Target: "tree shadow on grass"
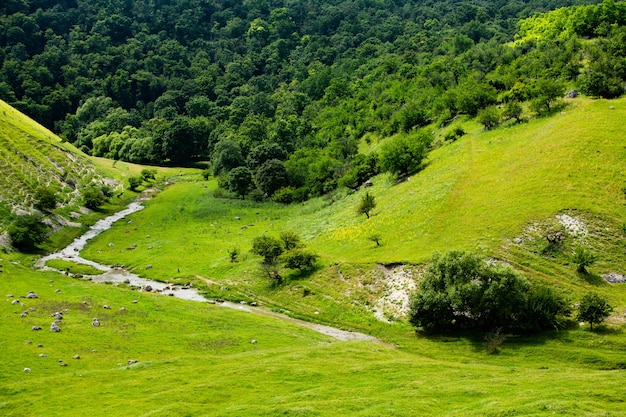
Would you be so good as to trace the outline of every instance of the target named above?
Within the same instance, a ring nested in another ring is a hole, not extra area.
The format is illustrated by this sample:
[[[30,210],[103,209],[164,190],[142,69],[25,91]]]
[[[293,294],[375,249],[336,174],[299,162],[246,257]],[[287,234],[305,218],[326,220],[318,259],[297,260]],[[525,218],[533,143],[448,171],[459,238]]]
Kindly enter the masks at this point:
[[[564,343],[571,342],[570,332],[564,331],[553,330],[529,334],[501,331],[506,337],[502,344],[505,349],[511,351],[516,351],[529,346],[541,346],[551,341],[558,340]],[[476,330],[470,331],[463,331],[440,333],[430,333],[419,330],[415,332],[420,336],[427,339],[432,342],[443,343],[465,342],[470,344],[475,352],[483,352],[487,353],[487,344],[486,337],[490,332]]]
[[[576,273],[578,277],[579,278],[589,284],[595,286],[601,286],[608,285],[608,283],[599,275],[591,273],[585,270],[581,271],[580,270],[576,272]]]

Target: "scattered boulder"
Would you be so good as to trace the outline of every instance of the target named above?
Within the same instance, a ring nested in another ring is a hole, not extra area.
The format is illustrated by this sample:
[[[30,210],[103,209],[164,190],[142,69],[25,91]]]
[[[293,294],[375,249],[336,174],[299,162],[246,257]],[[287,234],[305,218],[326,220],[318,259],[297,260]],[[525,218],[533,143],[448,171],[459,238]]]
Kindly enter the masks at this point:
[[[54,322],[52,322],[50,326],[50,331],[53,332],[60,332],[61,330],[61,329],[58,325],[56,321]]]
[[[55,292],[56,293],[60,294],[61,293],[63,292],[59,289],[56,289]]]
[[[241,217],[237,216],[236,215],[235,220],[240,220],[240,218]]]
[[[373,186],[373,182],[371,180],[367,180],[363,185],[364,188],[368,188]]]
[[[14,305],[19,303],[19,301],[20,300],[16,299],[14,300],[13,300],[11,304]]]
[[[27,294],[26,298],[32,299],[36,299],[38,298],[37,294],[36,294],[32,291],[31,291]]]
[[[120,310],[121,311],[126,311],[126,308],[125,307],[121,307]]]
[[[610,283],[626,283],[626,275],[612,272],[611,273],[605,274],[602,275],[602,278],[606,281]]]
[[[138,301],[136,300],[132,300],[133,305],[134,304],[138,303]]]
[[[249,304],[245,301],[240,301],[240,304],[242,305],[246,305]]]
[[[149,285],[147,285],[143,287],[143,291],[150,292],[154,289]]]
[[[38,331],[43,329],[39,326],[32,326],[31,330],[34,331]]]
[[[252,302],[251,301],[250,306],[256,307],[258,305],[257,302]]]
[[[78,355],[75,355],[74,354],[73,359],[78,360],[82,358]]]
[[[106,309],[111,309],[111,307],[110,306],[105,304],[104,306],[103,304],[103,308]]]
[[[62,320],[63,318],[63,313],[61,312],[56,312],[51,315],[51,317],[52,317],[58,320]]]
[[[98,327],[100,326],[100,322],[98,318],[93,318],[92,322],[92,326],[94,327]]]
[[[138,363],[138,360],[131,359],[127,361],[127,364],[130,365]]]
[[[41,357],[47,357],[48,355],[44,353],[42,353],[37,356]]]
[[[251,339],[250,343],[252,344],[256,344],[257,342],[257,340],[253,339]]]
[[[6,297],[8,298],[12,298],[15,296],[12,294],[7,294]]]
[[[565,96],[565,98],[571,98],[569,99],[577,98],[579,94],[580,93],[576,90],[575,89],[568,91]]]
[[[152,264],[147,264],[149,265],[146,265],[145,269],[148,270],[148,269],[152,269],[153,265],[152,267]]]
[[[20,314],[21,319],[22,318],[25,318],[28,314],[27,312],[24,312]]]
[[[41,344],[40,342],[37,346],[37,347],[42,348],[43,346],[42,342]]]
[[[24,370],[25,373],[27,373],[31,372],[31,368],[25,367]]]
[[[62,367],[66,367],[69,365],[66,363],[60,363],[60,366]]]

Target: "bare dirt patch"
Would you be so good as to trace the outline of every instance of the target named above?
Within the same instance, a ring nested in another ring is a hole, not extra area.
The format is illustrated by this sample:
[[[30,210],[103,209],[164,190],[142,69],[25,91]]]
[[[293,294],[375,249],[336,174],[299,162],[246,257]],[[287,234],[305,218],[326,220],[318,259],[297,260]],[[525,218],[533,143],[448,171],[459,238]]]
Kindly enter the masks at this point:
[[[379,320],[387,322],[391,320],[404,318],[408,315],[410,298],[411,293],[415,291],[417,287],[415,279],[420,273],[415,267],[406,265],[392,266],[388,266],[380,265],[379,268],[382,273],[382,279],[384,282],[384,293],[375,303],[373,309],[375,317]]]

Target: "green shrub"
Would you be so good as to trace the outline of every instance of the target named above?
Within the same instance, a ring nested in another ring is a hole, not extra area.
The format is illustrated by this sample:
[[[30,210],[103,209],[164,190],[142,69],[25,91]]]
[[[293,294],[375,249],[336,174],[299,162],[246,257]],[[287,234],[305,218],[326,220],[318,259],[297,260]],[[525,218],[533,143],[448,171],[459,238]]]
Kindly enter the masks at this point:
[[[106,200],[106,199],[101,190],[92,186],[85,189],[82,194],[85,207],[94,210],[98,209]]]
[[[525,278],[511,268],[487,264],[478,256],[465,252],[453,251],[443,255],[435,255],[417,291],[411,299],[409,319],[414,326],[423,328],[427,331],[439,332],[448,330],[475,329],[487,331],[496,328],[523,331],[539,331],[553,327],[559,316],[569,314],[569,308],[564,300],[555,293],[541,287],[533,288]]]
[[[137,176],[132,176],[128,178],[129,188],[132,191],[136,191],[139,186],[141,185],[142,181],[141,177]]]
[[[578,272],[585,273],[587,267],[592,265],[597,260],[597,256],[588,249],[582,246],[577,246],[574,250],[572,257],[572,261],[577,265]]]
[[[35,192],[34,196],[35,200],[35,207],[41,210],[52,210],[55,208],[58,201],[56,194],[52,188],[48,187],[39,187]]]
[[[50,227],[43,223],[41,218],[39,216],[31,215],[25,215],[23,216],[18,216],[8,229],[8,233],[14,247],[21,250],[28,251],[34,250],[38,244],[42,243],[45,239]]]
[[[303,249],[294,249],[287,252],[283,255],[283,263],[286,268],[291,269],[308,270],[312,269],[314,264],[318,260],[319,256]]]
[[[591,292],[584,295],[578,307],[577,320],[582,321],[589,322],[591,331],[593,331],[593,324],[600,324],[609,316],[613,309],[610,305],[607,300],[595,293]]]

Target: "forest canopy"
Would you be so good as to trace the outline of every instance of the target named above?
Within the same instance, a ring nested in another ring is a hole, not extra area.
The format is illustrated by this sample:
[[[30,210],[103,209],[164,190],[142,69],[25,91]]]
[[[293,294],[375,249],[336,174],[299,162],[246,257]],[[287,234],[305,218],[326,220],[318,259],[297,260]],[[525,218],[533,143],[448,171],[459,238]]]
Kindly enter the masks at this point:
[[[212,170],[226,177],[231,169],[246,165],[258,177],[258,170],[272,160],[274,171],[287,176],[280,185],[294,191],[296,200],[324,193],[345,182],[355,186],[377,172],[376,156],[358,156],[359,142],[394,135],[412,135],[412,131],[434,122],[443,123],[460,114],[474,116],[491,105],[536,100],[538,114],[551,102],[542,95],[547,84],[559,93],[567,85],[575,85],[585,94],[610,98],[623,94],[626,77],[626,3],[607,0],[594,6],[592,0],[522,1],[313,0],[106,0],[6,0],[0,7],[0,97],[90,154],[141,163],[180,165],[210,159],[222,165]],[[270,186],[269,194],[279,191]]]

